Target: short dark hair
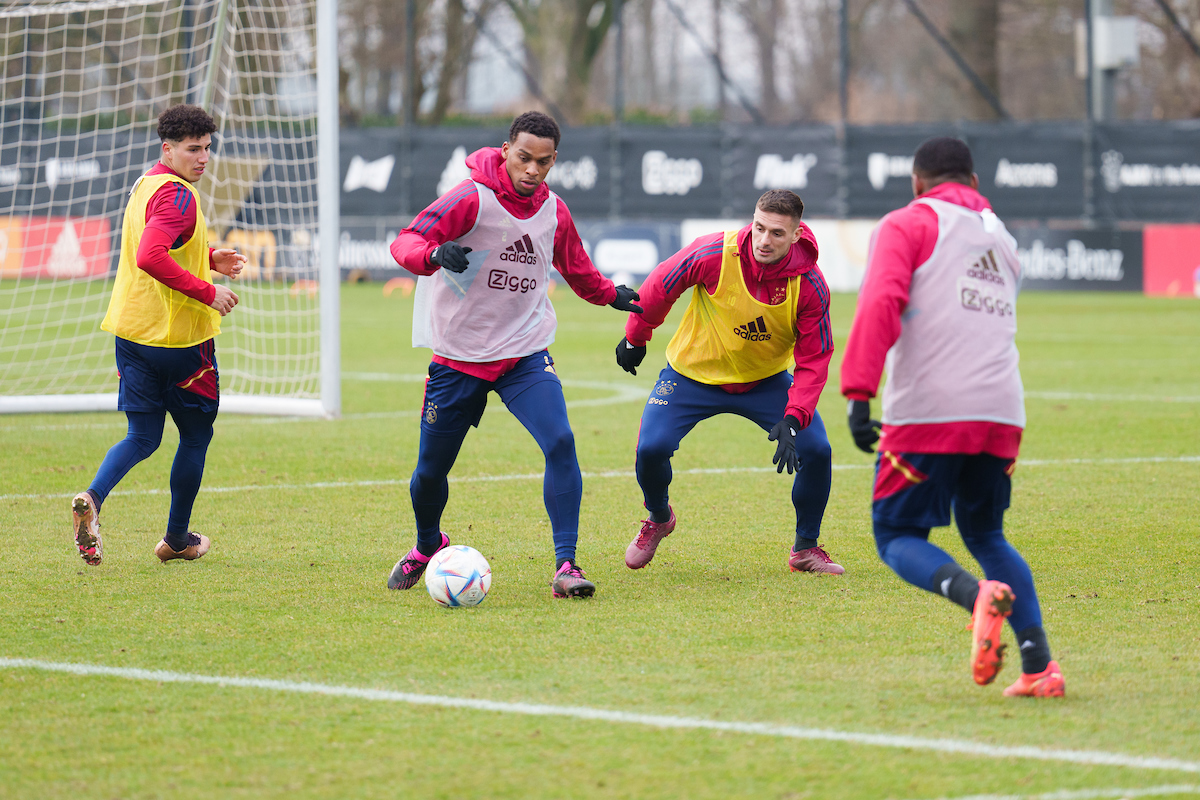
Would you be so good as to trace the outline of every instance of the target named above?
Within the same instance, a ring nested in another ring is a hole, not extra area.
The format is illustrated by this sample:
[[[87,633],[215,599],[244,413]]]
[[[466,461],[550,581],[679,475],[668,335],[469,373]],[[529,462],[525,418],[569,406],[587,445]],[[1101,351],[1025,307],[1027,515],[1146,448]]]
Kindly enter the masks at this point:
[[[515,143],[519,133],[526,132],[536,137],[553,139],[556,151],[561,138],[561,132],[559,126],[553,118],[543,113],[535,111],[528,111],[515,118],[509,129],[509,143]]]
[[[159,115],[157,132],[161,140],[178,142],[190,138],[201,138],[216,131],[217,127],[212,117],[202,109],[194,105],[180,104],[169,108]]]
[[[794,192],[784,189],[773,189],[765,192],[756,203],[756,208],[765,212],[788,215],[797,221],[801,220],[804,208],[803,200]]]
[[[935,179],[968,181],[974,172],[973,160],[969,147],[962,140],[952,137],[933,137],[922,143],[914,153],[913,172],[923,179]]]

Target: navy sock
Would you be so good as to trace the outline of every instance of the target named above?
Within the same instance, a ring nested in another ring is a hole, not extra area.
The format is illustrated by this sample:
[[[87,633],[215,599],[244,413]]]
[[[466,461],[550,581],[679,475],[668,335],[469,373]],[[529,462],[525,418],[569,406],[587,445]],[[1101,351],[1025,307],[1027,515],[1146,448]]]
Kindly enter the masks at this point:
[[[172,467],[170,479],[171,491],[171,505],[165,541],[176,551],[186,548],[191,512],[202,481],[207,450],[213,435],[213,424],[217,412],[204,412],[196,410],[171,411],[172,418],[178,428],[180,437],[178,449]]]
[[[1035,674],[1044,671],[1047,667],[1051,658],[1050,648],[1044,630],[1041,626],[1030,626],[1017,633],[1017,640],[1021,655],[1022,663],[1022,671],[1026,674]]]
[[[669,506],[661,510],[648,510],[649,520],[654,523],[659,524],[668,522],[670,518],[670,509]]]
[[[545,457],[545,470],[543,484],[543,500],[550,521],[556,560],[561,564],[565,560],[574,561],[578,537],[580,509],[582,497],[582,478],[576,452],[574,436],[569,424],[561,386],[558,382],[546,380],[532,383],[514,396],[503,397],[507,407],[534,438]]]
[[[797,535],[793,549],[793,552],[798,552],[802,550],[809,549],[816,547],[818,543],[818,540],[814,538],[808,538]]]
[[[417,550],[423,555],[433,555],[441,543],[440,519],[448,500],[448,475],[456,459],[467,431],[462,431],[443,436],[431,434],[422,429],[420,439],[417,464],[410,481],[410,492],[417,530]]]
[[[942,565],[933,574],[933,587],[953,602],[961,606],[969,612],[973,612],[979,589],[979,580],[954,561]]]

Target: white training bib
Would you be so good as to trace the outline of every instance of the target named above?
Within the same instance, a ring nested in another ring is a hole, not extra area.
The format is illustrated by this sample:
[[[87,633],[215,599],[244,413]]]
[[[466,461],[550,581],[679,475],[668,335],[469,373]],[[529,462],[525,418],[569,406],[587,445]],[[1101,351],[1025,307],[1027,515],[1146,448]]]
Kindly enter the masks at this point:
[[[882,421],[889,425],[929,424],[962,421],[987,421],[1024,428],[1026,420],[1015,339],[1016,329],[1015,306],[1021,274],[1015,240],[991,210],[979,212],[931,197],[915,201],[931,207],[938,215],[938,239],[930,258],[913,272],[908,303],[902,314],[902,333],[886,357],[887,382],[882,397]]]
[[[547,294],[557,223],[557,196],[552,192],[534,216],[522,221],[503,208],[492,190],[476,182],[480,208],[474,227],[455,241],[471,250],[468,269],[458,274],[442,268],[432,275],[418,277],[413,316],[413,347],[430,347],[435,354],[458,361],[487,362],[527,356],[548,347],[554,341],[556,314]]]

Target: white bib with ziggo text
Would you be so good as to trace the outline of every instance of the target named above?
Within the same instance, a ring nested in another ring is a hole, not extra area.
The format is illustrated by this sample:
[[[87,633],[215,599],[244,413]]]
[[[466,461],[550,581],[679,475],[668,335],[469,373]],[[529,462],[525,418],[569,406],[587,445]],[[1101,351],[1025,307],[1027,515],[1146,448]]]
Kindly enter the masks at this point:
[[[547,294],[557,222],[557,196],[552,192],[534,216],[522,221],[503,208],[492,190],[476,182],[480,207],[474,228],[456,240],[461,246],[470,248],[468,269],[458,274],[442,268],[433,275],[418,277],[413,318],[413,347],[430,347],[437,355],[458,361],[487,362],[527,356],[548,347],[555,340],[556,314]]]
[[[1015,338],[1016,330],[1015,306],[1021,273],[1014,239],[991,210],[979,212],[932,198],[917,199],[938,214],[938,239],[931,256],[913,272],[908,303],[901,315],[902,333],[887,355],[886,368],[888,379],[882,396],[883,423],[891,425],[933,424],[960,421],[989,421],[1023,428],[1026,422]]]

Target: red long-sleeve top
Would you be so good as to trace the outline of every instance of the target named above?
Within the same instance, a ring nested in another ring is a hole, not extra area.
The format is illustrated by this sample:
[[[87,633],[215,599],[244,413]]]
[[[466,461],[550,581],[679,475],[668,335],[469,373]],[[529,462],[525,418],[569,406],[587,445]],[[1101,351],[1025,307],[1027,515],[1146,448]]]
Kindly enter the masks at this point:
[[[434,274],[440,267],[429,262],[429,255],[437,246],[462,236],[471,230],[478,216],[479,198],[475,181],[493,190],[502,207],[519,219],[528,219],[538,212],[550,195],[549,187],[543,182],[529,198],[517,193],[505,168],[500,148],[483,148],[471,154],[465,162],[471,170],[471,179],[461,182],[421,212],[397,237],[390,246],[391,253],[398,264],[414,274],[425,276]],[[585,250],[566,204],[560,198],[556,206],[557,226],[554,239],[552,264],[578,296],[595,305],[607,305],[616,299],[615,285],[596,269]],[[493,362],[461,362],[434,354],[433,361],[482,379],[494,381],[511,369],[519,359],[509,359]]]
[[[136,258],[137,266],[165,285],[208,306],[215,299],[215,286],[182,268],[169,254],[169,250],[181,246],[193,236],[197,219],[197,212],[193,193],[177,182],[168,182],[158,189],[146,205],[146,225],[138,245]],[[178,174],[160,162],[145,174]],[[211,261],[212,247],[208,253]]]
[[[794,383],[790,389],[786,413],[796,417],[804,428],[810,424],[819,398],[828,378],[828,368],[834,349],[829,313],[829,289],[817,265],[818,249],[814,235],[807,225],[800,223],[802,235],[779,263],[768,265],[761,264],[754,258],[749,224],[737,233],[738,252],[745,285],[754,298],[763,303],[778,304],[786,297],[788,280],[802,275],[797,303]],[[626,339],[634,346],[645,346],[684,291],[691,287],[701,287],[711,295],[716,292],[721,272],[724,232],[718,232],[701,237],[654,269],[639,289],[642,314],[630,314],[626,324]],[[756,382],[721,386],[728,393],[744,393],[756,386]]]
[[[851,400],[868,400],[876,396],[887,353],[902,333],[901,316],[908,304],[913,273],[931,257],[938,239],[939,228],[937,212],[927,205],[916,203],[890,213],[880,223],[873,234],[866,270],[841,367],[841,393]],[[1021,428],[988,421],[959,421],[944,423],[883,426],[879,448],[897,452],[950,453],[988,453],[1003,458],[1017,458],[1022,432]],[[936,185],[922,196],[960,205],[976,211],[991,208],[987,199],[976,190],[954,181]]]

